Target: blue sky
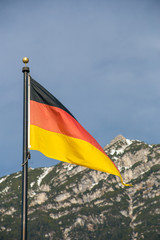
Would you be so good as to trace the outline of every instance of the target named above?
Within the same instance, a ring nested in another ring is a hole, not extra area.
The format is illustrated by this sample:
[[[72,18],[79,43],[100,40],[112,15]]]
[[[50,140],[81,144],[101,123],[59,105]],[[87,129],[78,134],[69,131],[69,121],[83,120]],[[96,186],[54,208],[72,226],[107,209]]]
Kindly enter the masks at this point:
[[[30,60],[29,64],[31,76],[45,87],[65,105],[79,121],[95,138],[103,147],[119,134],[129,139],[138,139],[148,143],[158,144],[160,128],[160,45],[160,2],[155,0],[120,0],[101,0],[97,1],[93,0],[78,1],[74,0],[18,1],[7,1],[1,0],[0,5],[0,93],[1,98],[0,105],[1,116],[0,121],[0,130],[1,134],[0,143],[1,156],[0,161],[0,177],[21,170],[22,154],[23,103],[23,90],[22,57],[27,56]],[[29,167],[49,166],[58,162],[44,157],[41,153],[32,152],[32,158],[29,163]]]

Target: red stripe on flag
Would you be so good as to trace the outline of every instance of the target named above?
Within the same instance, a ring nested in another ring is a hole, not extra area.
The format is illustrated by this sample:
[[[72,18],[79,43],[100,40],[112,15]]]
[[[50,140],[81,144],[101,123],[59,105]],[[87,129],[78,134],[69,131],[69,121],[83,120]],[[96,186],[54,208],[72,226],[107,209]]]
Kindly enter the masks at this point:
[[[103,149],[98,143],[81,125],[69,114],[65,111],[59,108],[52,106],[33,101],[31,99],[30,104],[30,124],[33,125],[37,126],[41,128],[49,131],[63,134],[72,137],[83,140],[88,142],[105,154],[105,153]]]

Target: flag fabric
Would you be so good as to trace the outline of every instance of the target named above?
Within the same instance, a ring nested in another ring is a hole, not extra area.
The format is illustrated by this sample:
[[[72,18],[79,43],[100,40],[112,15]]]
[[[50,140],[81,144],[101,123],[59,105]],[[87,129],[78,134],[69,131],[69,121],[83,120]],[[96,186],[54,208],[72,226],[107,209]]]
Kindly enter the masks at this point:
[[[49,92],[42,86],[37,82],[30,77],[30,81],[29,94],[30,102],[29,106],[30,114],[29,124],[30,138],[30,149],[39,151],[48,157],[65,162],[69,163],[83,166],[92,169],[97,170],[111,174],[119,176],[121,180],[122,184],[129,186],[131,184],[124,184],[120,173],[118,169],[108,156],[106,154],[103,149],[93,137],[85,130],[71,113]]]

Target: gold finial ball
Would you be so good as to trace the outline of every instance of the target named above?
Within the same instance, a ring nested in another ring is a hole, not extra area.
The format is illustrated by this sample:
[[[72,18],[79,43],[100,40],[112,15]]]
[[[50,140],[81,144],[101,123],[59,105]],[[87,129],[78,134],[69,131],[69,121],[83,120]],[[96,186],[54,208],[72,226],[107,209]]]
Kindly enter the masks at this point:
[[[27,64],[29,62],[29,58],[25,57],[22,59],[23,63]]]

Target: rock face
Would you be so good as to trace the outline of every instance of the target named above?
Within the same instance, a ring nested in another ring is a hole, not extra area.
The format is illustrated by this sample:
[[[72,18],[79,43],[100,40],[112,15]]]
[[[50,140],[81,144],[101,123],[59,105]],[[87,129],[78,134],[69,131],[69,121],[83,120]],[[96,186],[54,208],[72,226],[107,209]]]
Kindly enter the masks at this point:
[[[156,240],[160,239],[160,193],[159,189],[160,183],[160,145],[149,145],[136,140],[127,140],[123,136],[119,135],[103,148],[118,167],[121,172],[123,178],[126,183],[132,183],[134,187],[126,187],[122,186],[118,177],[101,172],[92,170],[79,166],[72,165],[65,163],[61,163],[49,168],[29,169],[28,204],[28,239],[73,240],[87,240],[91,239],[102,240],[139,240],[143,239],[148,240]],[[13,240],[20,239],[20,232],[21,222],[20,218],[21,204],[21,173],[20,172],[6,176],[0,179],[0,240]]]

